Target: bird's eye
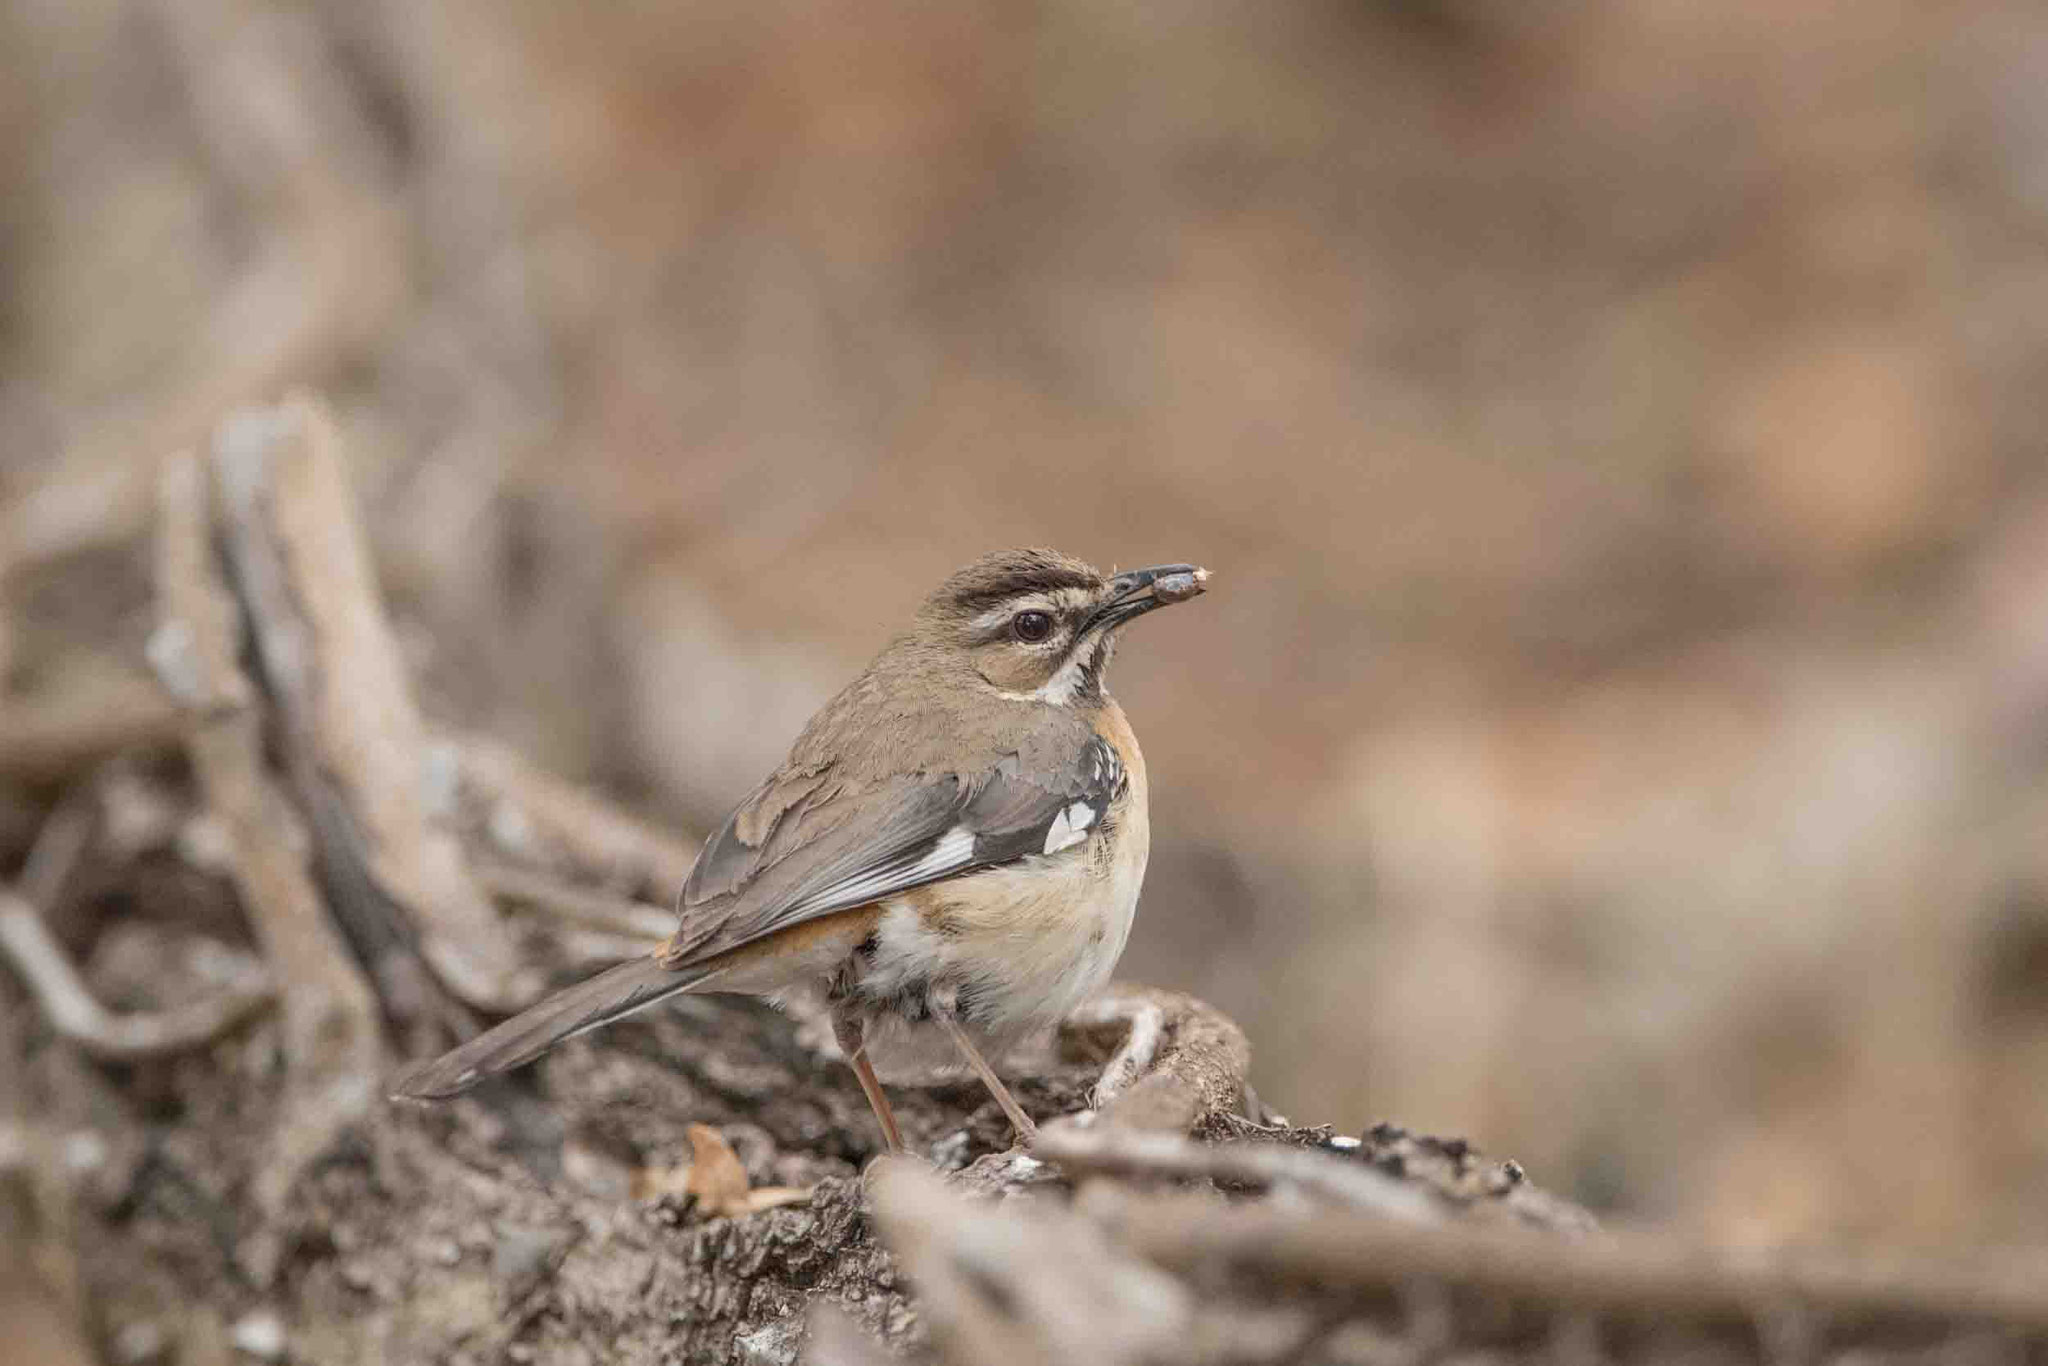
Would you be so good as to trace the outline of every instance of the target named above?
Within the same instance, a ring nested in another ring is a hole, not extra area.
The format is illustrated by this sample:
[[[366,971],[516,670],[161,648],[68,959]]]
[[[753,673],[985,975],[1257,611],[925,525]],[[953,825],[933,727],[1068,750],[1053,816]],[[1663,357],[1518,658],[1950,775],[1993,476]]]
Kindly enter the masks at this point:
[[[1042,611],[1028,610],[1019,613],[1012,619],[1011,630],[1018,640],[1028,643],[1042,642],[1051,634],[1053,621],[1050,615]]]

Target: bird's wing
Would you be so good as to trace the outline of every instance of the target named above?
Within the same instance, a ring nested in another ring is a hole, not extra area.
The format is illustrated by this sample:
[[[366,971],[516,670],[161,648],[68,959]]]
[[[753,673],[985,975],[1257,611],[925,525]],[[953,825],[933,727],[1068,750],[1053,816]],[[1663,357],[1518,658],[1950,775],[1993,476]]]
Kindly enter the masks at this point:
[[[682,895],[681,924],[662,957],[669,966],[684,967],[806,921],[879,901],[907,890],[1032,855],[1051,854],[1080,843],[1101,820],[1128,778],[1113,746],[1092,735],[1067,760],[1045,771],[1030,772],[1012,755],[982,775],[901,775],[858,789],[837,779],[831,770],[780,773],[748,797],[703,850]]]

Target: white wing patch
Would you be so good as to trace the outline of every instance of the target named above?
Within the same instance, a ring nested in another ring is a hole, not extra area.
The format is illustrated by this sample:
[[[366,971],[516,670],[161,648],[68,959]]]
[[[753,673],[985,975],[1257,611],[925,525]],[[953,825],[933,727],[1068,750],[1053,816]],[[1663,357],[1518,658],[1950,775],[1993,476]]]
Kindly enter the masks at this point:
[[[900,862],[886,862],[865,872],[822,889],[799,905],[824,905],[853,906],[915,884],[938,879],[969,864],[974,855],[975,833],[964,826],[956,825],[939,838],[933,848],[914,864],[906,866]]]
[[[961,866],[969,861],[974,851],[976,837],[973,831],[962,825],[956,825],[946,832],[927,855],[912,869],[911,876],[916,879],[931,877]]]
[[[1070,847],[1086,839],[1097,818],[1096,809],[1084,800],[1074,802],[1057,814],[1048,828],[1043,849],[1044,854],[1051,854]]]

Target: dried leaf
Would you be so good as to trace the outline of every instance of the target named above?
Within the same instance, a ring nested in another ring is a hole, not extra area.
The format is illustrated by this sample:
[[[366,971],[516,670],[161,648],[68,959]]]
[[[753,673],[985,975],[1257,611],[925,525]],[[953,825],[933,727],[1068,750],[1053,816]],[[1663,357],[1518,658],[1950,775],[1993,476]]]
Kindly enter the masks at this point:
[[[645,1167],[635,1169],[631,1175],[629,1189],[631,1197],[636,1201],[655,1202],[667,1197],[681,1198],[687,1194],[691,1166],[687,1164],[674,1167]]]
[[[749,1190],[746,1169],[719,1132],[708,1125],[692,1124],[685,1130],[694,1150],[694,1160],[686,1166],[667,1168],[642,1168],[633,1174],[631,1190],[635,1200],[654,1201],[667,1197],[690,1198],[707,1217],[735,1217],[810,1200],[811,1188],[772,1186]]]
[[[748,1213],[749,1182],[744,1166],[717,1130],[708,1125],[692,1124],[685,1129],[695,1155],[686,1183],[686,1192],[695,1196],[701,1208],[710,1216],[724,1216]]]

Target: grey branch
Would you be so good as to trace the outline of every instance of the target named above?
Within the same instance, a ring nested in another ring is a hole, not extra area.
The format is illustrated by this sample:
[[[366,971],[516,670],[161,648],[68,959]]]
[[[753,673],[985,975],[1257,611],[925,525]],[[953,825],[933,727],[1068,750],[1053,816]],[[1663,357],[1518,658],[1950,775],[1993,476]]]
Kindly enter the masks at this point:
[[[111,1060],[134,1061],[165,1056],[205,1045],[274,1000],[274,988],[259,967],[249,960],[216,994],[186,1006],[151,1012],[116,1012],[108,1010],[94,996],[50,933],[35,905],[10,890],[0,889],[0,951],[26,984],[51,1026],[94,1056]]]
[[[1337,1208],[1306,1213],[1266,1204],[1227,1205],[1203,1196],[1141,1199],[1126,1192],[1106,1191],[1090,1202],[1091,1211],[1112,1235],[1153,1262],[1184,1274],[1206,1276],[1254,1274],[1291,1284],[1355,1291],[1389,1291],[1422,1279],[1533,1306],[1574,1308],[1652,1320],[1749,1323],[1775,1309],[1790,1307],[1855,1321],[1910,1320],[1931,1324],[1980,1322],[2048,1332],[2048,1282],[2039,1263],[1988,1261],[1979,1267],[1816,1256],[1719,1253],[1666,1236],[1626,1231],[1565,1240],[1509,1221],[1458,1221],[1430,1227]]]
[[[197,459],[183,453],[167,460],[161,475],[156,575],[161,614],[156,653],[203,719],[191,731],[188,748],[204,799],[227,831],[230,872],[281,990],[289,1095],[266,1168],[256,1180],[255,1199],[267,1229],[274,1226],[299,1175],[345,1127],[369,1110],[381,1064],[381,1033],[375,997],[330,921],[308,866],[309,842],[289,800],[273,784],[265,767],[261,716],[239,662],[240,617],[213,558],[206,485]],[[260,1236],[246,1267],[261,1282],[274,1270],[276,1248]]]
[[[211,447],[210,464],[231,581],[248,617],[267,698],[275,714],[291,785],[315,840],[316,865],[336,913],[378,966],[388,1003],[406,1014],[409,1002],[394,1000],[388,967],[418,954],[439,982],[474,1007],[508,1011],[534,998],[541,983],[518,962],[490,904],[469,874],[456,836],[428,820],[424,759],[427,743],[360,535],[332,417],[312,399],[300,395],[275,408],[242,410],[224,422]]]
[[[473,864],[478,881],[494,896],[534,907],[570,923],[585,926],[649,948],[667,938],[677,921],[674,912],[657,906],[587,890],[563,879],[489,859],[476,859]]]
[[[262,968],[244,955],[224,954],[216,959],[226,968],[216,994],[186,1006],[159,1011],[111,1012],[96,998],[43,920],[44,908],[54,907],[90,844],[95,820],[89,807],[75,800],[62,803],[43,825],[13,891],[0,886],[0,952],[19,975],[53,1029],[97,1058],[132,1061],[161,1057],[205,1045],[270,1003],[275,992]]]
[[[1264,1190],[1285,1186],[1334,1206],[1366,1210],[1405,1223],[1436,1223],[1443,1215],[1424,1187],[1390,1178],[1356,1160],[1304,1148],[1268,1143],[1202,1143],[1169,1131],[1131,1129],[1116,1124],[1072,1119],[1043,1125],[1032,1153],[1055,1162],[1076,1179],[1093,1175],[1211,1181]]]
[[[679,891],[695,863],[695,842],[675,838],[641,818],[542,769],[500,741],[479,735],[455,734],[440,746],[451,756],[456,770],[455,815],[464,825],[465,845],[476,852],[493,851],[504,863],[537,870],[586,886],[620,889],[638,897],[666,903]]]

